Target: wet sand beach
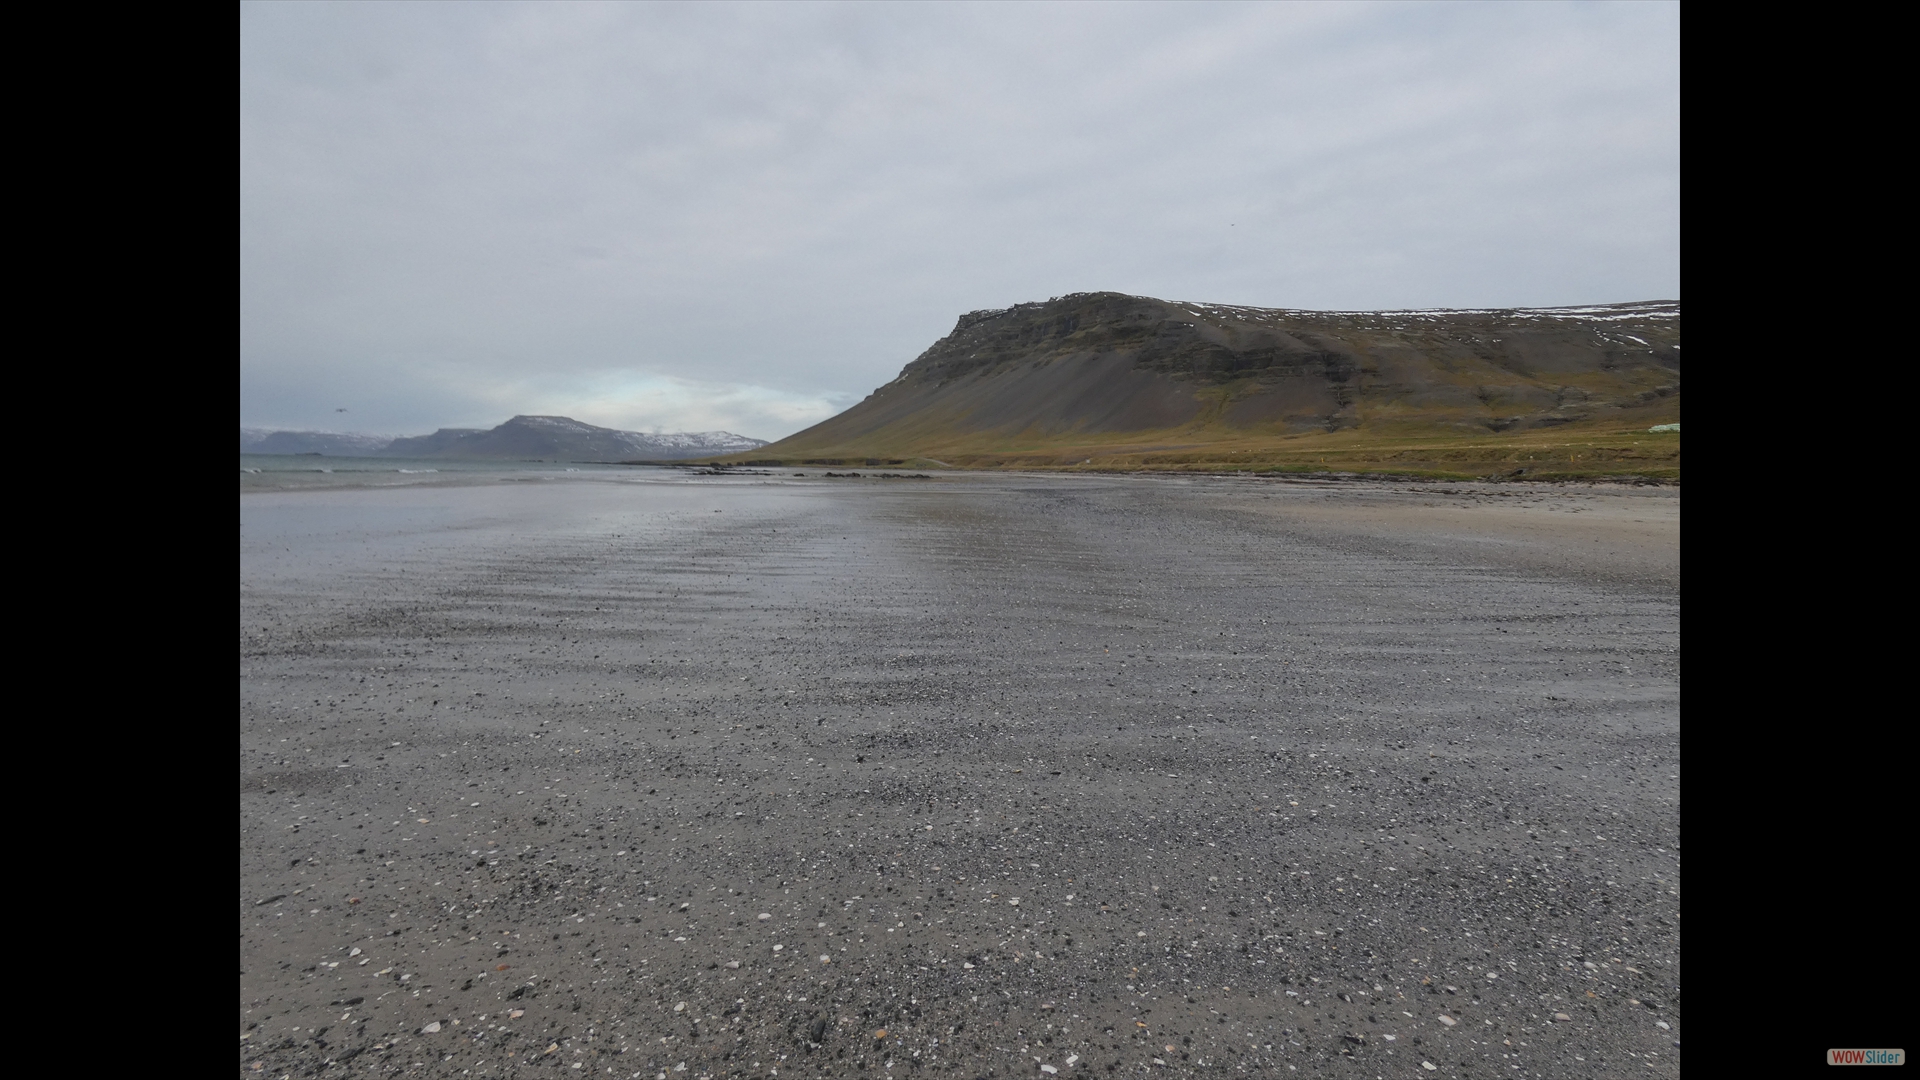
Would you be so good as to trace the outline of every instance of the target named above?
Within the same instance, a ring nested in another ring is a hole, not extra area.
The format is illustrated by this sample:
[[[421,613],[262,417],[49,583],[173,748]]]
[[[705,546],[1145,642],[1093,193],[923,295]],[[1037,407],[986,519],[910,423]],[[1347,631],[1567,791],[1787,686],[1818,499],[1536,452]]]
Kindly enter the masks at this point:
[[[1191,1075],[1417,1077],[1677,1075],[1679,1068],[1679,489],[953,473],[919,481],[663,471],[241,494],[240,1067],[242,1076],[953,1077]]]

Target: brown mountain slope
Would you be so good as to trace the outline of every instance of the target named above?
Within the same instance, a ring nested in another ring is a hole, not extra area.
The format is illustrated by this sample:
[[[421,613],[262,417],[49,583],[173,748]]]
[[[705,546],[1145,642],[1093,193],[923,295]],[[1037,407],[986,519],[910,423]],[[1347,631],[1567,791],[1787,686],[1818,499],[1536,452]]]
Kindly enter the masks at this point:
[[[972,465],[1135,467],[1289,467],[1325,466],[1481,475],[1516,471],[1676,474],[1679,436],[1646,432],[1654,424],[1677,422],[1679,407],[1679,303],[1651,302],[1576,308],[1472,311],[1314,312],[1181,303],[1096,292],[968,315],[892,381],[839,416],[741,457],[795,463],[933,460]]]

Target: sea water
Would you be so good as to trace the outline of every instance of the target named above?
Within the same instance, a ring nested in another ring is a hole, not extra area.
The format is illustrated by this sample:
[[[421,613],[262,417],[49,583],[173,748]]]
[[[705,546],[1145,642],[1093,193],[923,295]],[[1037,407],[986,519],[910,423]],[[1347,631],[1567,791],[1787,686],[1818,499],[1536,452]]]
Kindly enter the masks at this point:
[[[426,459],[305,454],[240,454],[240,488],[241,492],[321,488],[372,487],[457,483],[536,482],[544,480],[633,478],[640,474],[658,474],[661,467],[576,462]]]

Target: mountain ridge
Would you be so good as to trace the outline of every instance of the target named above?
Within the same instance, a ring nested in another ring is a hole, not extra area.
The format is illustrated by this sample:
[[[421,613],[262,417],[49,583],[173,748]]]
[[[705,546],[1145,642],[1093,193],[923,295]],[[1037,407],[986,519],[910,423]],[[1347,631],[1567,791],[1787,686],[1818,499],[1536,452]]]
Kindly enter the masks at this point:
[[[1152,465],[1153,454],[1182,458],[1177,464],[1298,456],[1330,439],[1352,447],[1371,440],[1543,438],[1554,429],[1638,429],[1679,419],[1679,302],[1662,300],[1552,308],[1418,309],[1395,311],[1322,311],[1171,301],[1106,292],[969,312],[893,379],[838,416],[754,451],[755,461],[939,460],[978,465]]]
[[[614,461],[635,460],[675,460],[749,451],[767,442],[723,431],[666,433],[654,435],[595,426],[561,416],[518,415],[491,429],[443,428],[429,435],[400,437],[319,432],[294,432],[242,427],[241,453],[317,453],[335,456],[378,456],[463,459],[552,459]]]

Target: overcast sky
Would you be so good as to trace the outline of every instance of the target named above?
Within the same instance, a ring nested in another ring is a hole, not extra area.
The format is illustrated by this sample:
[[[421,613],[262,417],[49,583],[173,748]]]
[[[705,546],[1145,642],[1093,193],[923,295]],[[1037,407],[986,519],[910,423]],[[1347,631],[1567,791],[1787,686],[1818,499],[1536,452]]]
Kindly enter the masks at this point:
[[[551,413],[635,431],[726,430],[772,440],[826,418],[890,379],[968,311],[1093,290],[1259,306],[1350,309],[1559,305],[1679,297],[1679,10],[1671,3],[1315,4],[1166,3],[523,4],[244,3],[240,75],[241,423],[256,426],[399,433],[495,424],[517,413]]]

